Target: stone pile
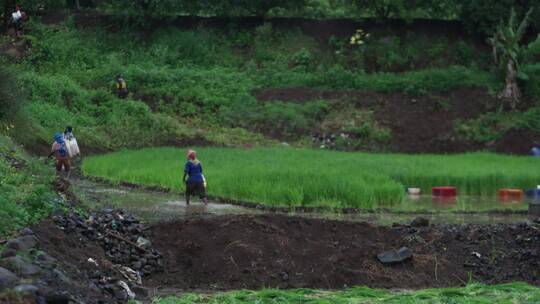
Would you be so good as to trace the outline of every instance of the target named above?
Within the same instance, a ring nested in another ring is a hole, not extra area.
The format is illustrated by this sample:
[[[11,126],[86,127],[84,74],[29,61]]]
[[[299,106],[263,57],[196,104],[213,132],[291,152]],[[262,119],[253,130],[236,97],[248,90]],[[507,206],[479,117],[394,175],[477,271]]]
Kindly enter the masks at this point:
[[[60,216],[54,218],[55,222],[67,233],[75,232],[87,238],[88,240],[96,242],[102,247],[111,263],[133,269],[142,277],[164,270],[161,254],[151,248],[151,242],[145,238],[142,224],[132,215],[126,214],[121,210],[109,210],[93,213],[86,217],[74,214]]]
[[[38,233],[28,228],[22,229],[17,237],[5,243],[0,254],[0,303],[22,303],[22,298],[29,303],[123,303],[133,299],[145,299],[149,294],[143,286],[143,277],[163,270],[162,256],[152,246],[151,242],[145,238],[143,225],[131,215],[124,214],[122,210],[105,210],[85,215],[73,213],[54,216],[52,222],[36,226]],[[74,240],[82,245],[70,247]],[[96,248],[86,252],[80,248]]]

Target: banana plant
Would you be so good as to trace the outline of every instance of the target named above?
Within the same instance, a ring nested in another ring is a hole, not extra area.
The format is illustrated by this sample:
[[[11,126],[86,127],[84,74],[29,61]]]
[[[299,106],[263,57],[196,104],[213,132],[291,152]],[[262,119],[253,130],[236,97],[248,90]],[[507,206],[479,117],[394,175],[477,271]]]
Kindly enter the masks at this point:
[[[531,14],[533,10],[529,10],[521,22],[518,25],[516,12],[513,7],[507,24],[501,21],[493,37],[489,38],[488,41],[492,48],[495,63],[499,65],[500,69],[505,71],[505,87],[498,95],[499,98],[509,100],[512,108],[516,108],[522,96],[518,83],[518,79],[527,80],[528,76],[520,69],[520,62],[526,47],[521,44],[523,38],[530,23]]]

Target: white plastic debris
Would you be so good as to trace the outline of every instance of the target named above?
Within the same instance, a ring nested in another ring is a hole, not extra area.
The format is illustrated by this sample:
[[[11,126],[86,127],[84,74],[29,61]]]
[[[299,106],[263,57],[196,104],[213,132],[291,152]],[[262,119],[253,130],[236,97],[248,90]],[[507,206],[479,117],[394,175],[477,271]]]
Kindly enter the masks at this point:
[[[130,268],[125,266],[115,265],[115,267],[125,278],[131,282],[135,283],[138,285],[142,285],[142,279],[140,273]]]
[[[142,247],[143,248],[147,248],[151,246],[151,242],[148,240],[142,237],[138,237],[137,242],[136,242],[138,246]]]
[[[135,299],[135,294],[124,281],[119,281],[118,284],[121,287],[125,290],[129,300],[131,300]]]
[[[89,257],[87,261],[92,264],[96,266],[97,267],[99,267],[98,263],[94,259],[90,258]]]

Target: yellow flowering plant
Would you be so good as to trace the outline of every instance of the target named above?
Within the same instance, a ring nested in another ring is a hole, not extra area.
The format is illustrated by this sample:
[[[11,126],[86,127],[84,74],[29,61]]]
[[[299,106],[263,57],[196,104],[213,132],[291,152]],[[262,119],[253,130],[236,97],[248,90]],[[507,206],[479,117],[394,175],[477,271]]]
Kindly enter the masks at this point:
[[[363,31],[364,30],[360,28],[355,31],[355,32],[350,38],[350,44],[353,45],[357,45],[359,46],[364,44],[366,40],[366,39],[370,37],[370,34]]]

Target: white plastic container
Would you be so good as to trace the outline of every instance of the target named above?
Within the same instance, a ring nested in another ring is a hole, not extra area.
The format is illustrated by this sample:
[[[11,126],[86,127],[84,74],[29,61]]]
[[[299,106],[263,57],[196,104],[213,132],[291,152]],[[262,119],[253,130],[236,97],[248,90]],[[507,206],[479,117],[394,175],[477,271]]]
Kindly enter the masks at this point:
[[[413,195],[419,195],[421,193],[421,189],[419,188],[408,188],[407,191],[408,194]]]

